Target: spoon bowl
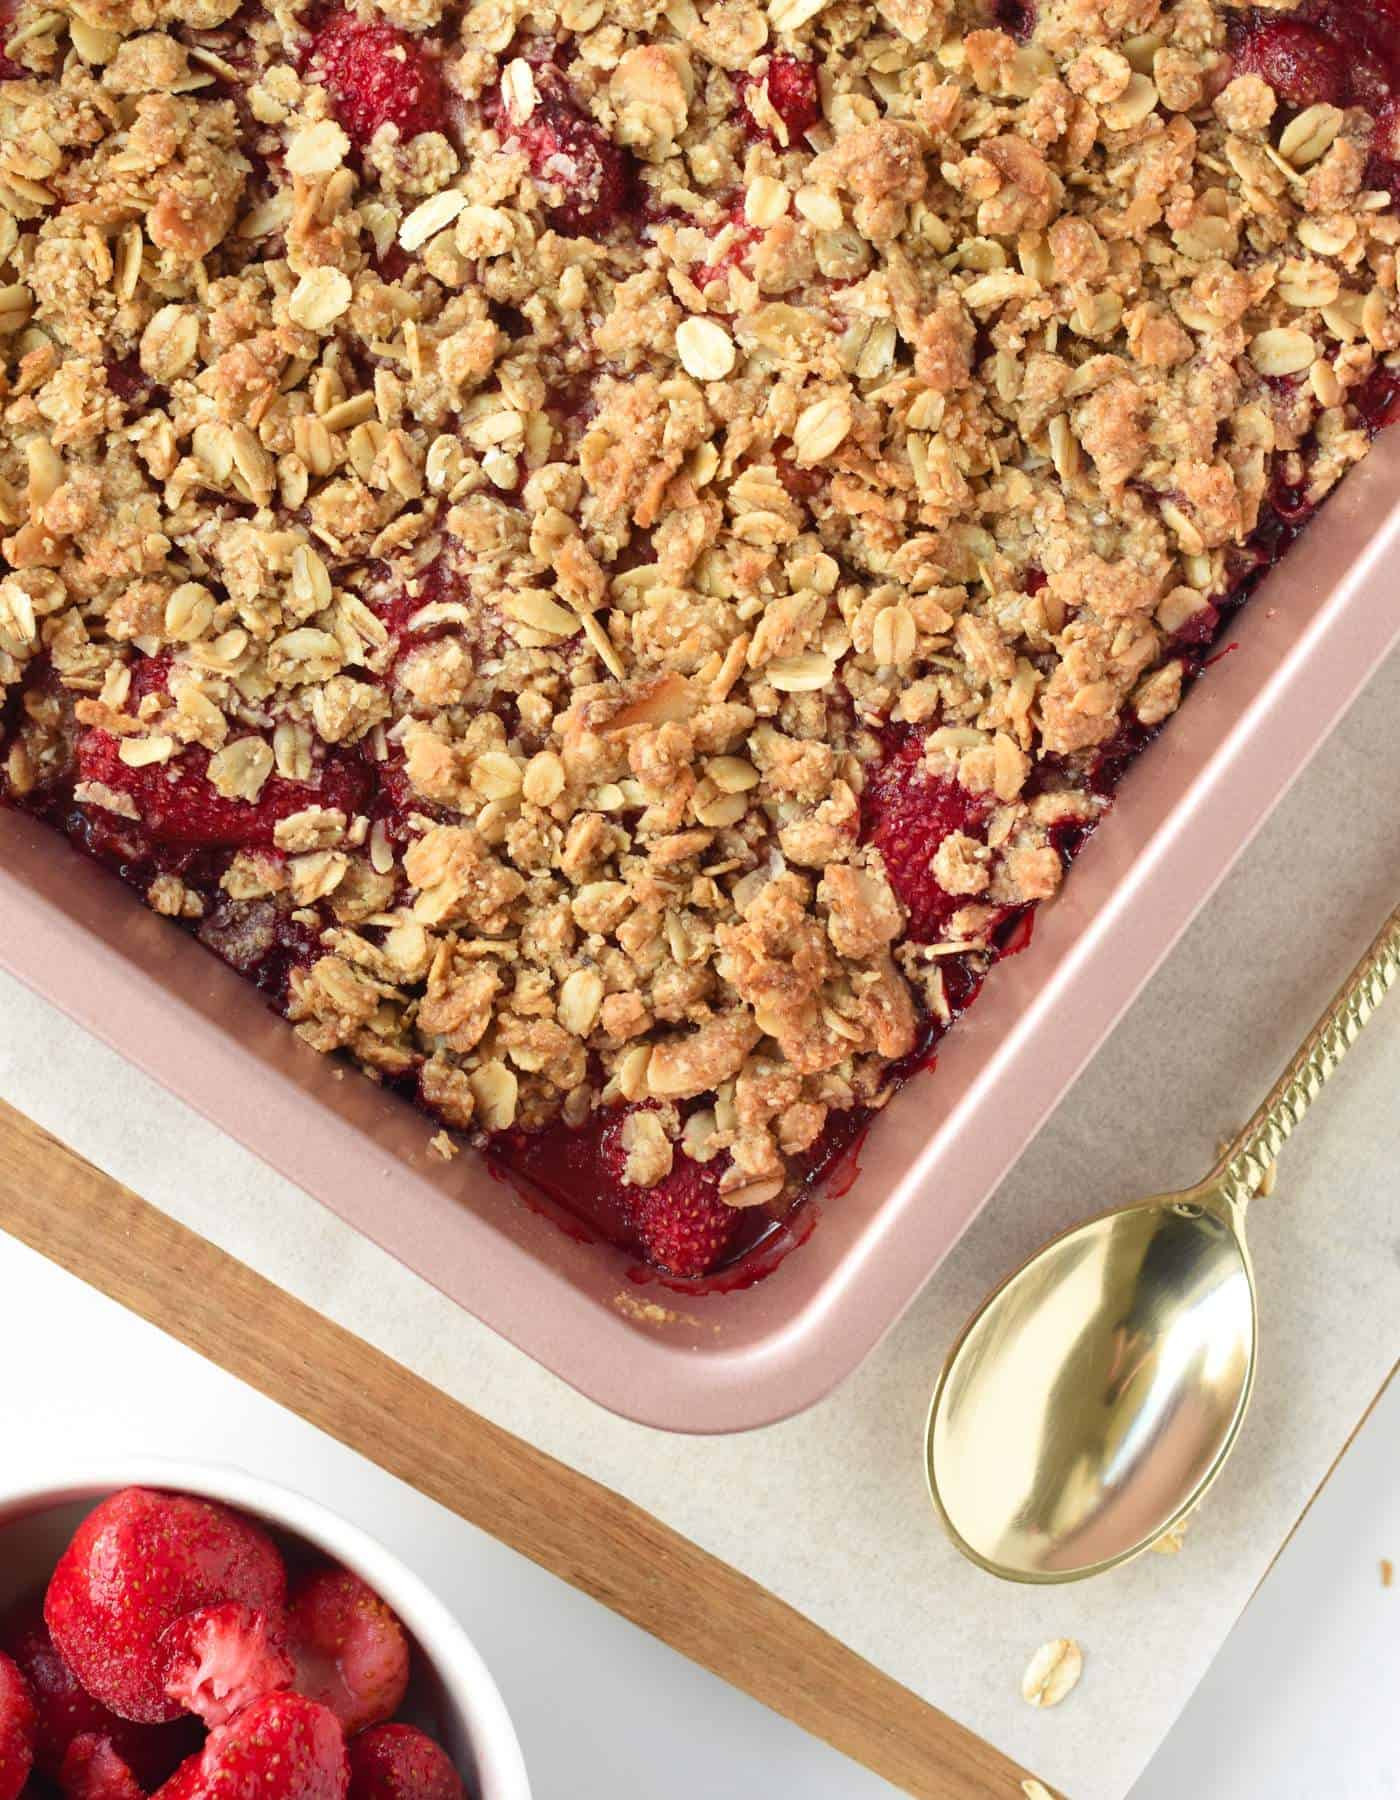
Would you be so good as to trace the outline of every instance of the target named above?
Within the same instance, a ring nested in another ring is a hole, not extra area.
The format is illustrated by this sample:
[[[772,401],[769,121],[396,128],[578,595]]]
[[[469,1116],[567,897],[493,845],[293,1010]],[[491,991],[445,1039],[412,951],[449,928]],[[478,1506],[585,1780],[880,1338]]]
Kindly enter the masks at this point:
[[[951,1353],[933,1397],[927,1436],[927,1471],[932,1498],[952,1536],[969,1558],[1003,1577],[1037,1583],[1063,1582],[1099,1572],[1144,1550],[1194,1502],[1225,1458],[1242,1421],[1255,1374],[1257,1325],[1253,1272],[1238,1213],[1225,1201],[1192,1193],[1161,1196],[1100,1217],[1062,1234],[1006,1281],[975,1315]]]

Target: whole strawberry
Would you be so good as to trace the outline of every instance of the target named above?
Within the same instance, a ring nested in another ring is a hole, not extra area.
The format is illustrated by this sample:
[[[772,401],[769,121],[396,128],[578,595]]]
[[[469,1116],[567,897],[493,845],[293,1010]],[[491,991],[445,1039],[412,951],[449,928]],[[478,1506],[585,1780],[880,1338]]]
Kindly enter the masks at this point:
[[[446,98],[438,60],[422,42],[383,20],[362,20],[346,10],[332,15],[318,30],[304,64],[305,72],[325,86],[338,120],[357,147],[367,145],[382,125],[395,126],[402,141],[445,126]]]
[[[460,1775],[442,1747],[420,1730],[404,1723],[382,1724],[359,1734],[350,1742],[350,1800],[464,1800],[464,1788]]]
[[[0,1652],[0,1800],[16,1800],[25,1787],[33,1762],[37,1722],[34,1702],[19,1668],[8,1656]]]
[[[315,1571],[295,1588],[288,1607],[288,1633],[298,1690],[324,1703],[336,1714],[348,1736],[392,1717],[405,1696],[410,1672],[408,1640],[402,1626],[387,1604],[348,1568],[327,1568]]]
[[[938,882],[930,865],[943,839],[956,831],[975,836],[982,831],[992,806],[985,796],[974,794],[955,781],[930,775],[924,765],[923,737],[916,732],[890,733],[884,758],[867,773],[862,800],[862,841],[880,850],[889,882],[908,915],[907,937],[914,942],[934,941],[965,899],[947,892]]]
[[[227,1723],[211,1731],[201,1752],[189,1758],[157,1793],[156,1800],[346,1800],[349,1774],[344,1734],[334,1714],[320,1703],[295,1693],[276,1693],[256,1700]]]
[[[66,1800],[145,1800],[145,1793],[110,1737],[84,1732],[72,1740],[64,1757],[59,1776],[59,1786]]]
[[[732,1238],[741,1213],[719,1198],[719,1180],[728,1164],[728,1156],[719,1156],[704,1165],[695,1161],[676,1148],[670,1174],[649,1189],[624,1182],[627,1154],[622,1131],[631,1108],[622,1108],[603,1127],[599,1148],[600,1171],[618,1192],[639,1249],[655,1267],[677,1276],[696,1277],[708,1272],[721,1259]]]
[[[178,1717],[182,1703],[167,1691],[172,1646],[161,1638],[179,1619],[232,1601],[261,1613],[280,1630],[286,1591],[285,1567],[273,1542],[257,1525],[227,1508],[195,1497],[131,1487],[107,1498],[82,1522],[54,1571],[45,1597],[45,1617],[56,1646],[88,1692],[123,1718],[155,1723]]]

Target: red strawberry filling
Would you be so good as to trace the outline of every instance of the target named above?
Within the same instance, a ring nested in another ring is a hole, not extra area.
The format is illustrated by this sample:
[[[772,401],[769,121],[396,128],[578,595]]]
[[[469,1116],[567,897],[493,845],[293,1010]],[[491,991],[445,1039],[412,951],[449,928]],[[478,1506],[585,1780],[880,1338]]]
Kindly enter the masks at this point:
[[[189,748],[167,762],[132,768],[120,759],[121,740],[103,729],[90,729],[78,740],[78,780],[97,783],[131,798],[139,811],[143,833],[151,842],[244,848],[272,845],[276,823],[311,806],[342,810],[351,815],[361,810],[369,785],[368,773],[359,758],[350,753],[327,758],[314,781],[298,782],[273,774],[265,782],[256,801],[226,799],[205,778],[210,755],[200,747]]]
[[[391,1718],[403,1700],[409,1680],[409,1648],[403,1628],[389,1607],[357,1576],[347,1569],[331,1568],[312,1573],[293,1593],[288,1609],[288,1633],[298,1690],[319,1700],[337,1716],[348,1735]]]
[[[916,942],[935,941],[966,898],[947,893],[932,871],[932,860],[944,838],[956,831],[976,836],[984,826],[992,806],[986,796],[973,794],[957,783],[932,776],[925,770],[923,736],[906,728],[893,728],[887,735],[886,755],[867,775],[862,801],[862,841],[880,851],[891,886],[908,914],[907,935]]]
[[[575,101],[564,77],[548,64],[533,70],[537,99],[527,116],[519,116],[502,93],[495,96],[492,106],[501,135],[524,152],[534,179],[546,192],[546,210],[551,226],[567,236],[599,236],[613,226],[627,209],[633,197],[630,158]]]
[[[187,1760],[158,1792],[161,1800],[344,1800],[348,1786],[348,1765],[344,1735],[335,1714],[318,1702],[295,1693],[277,1693],[257,1699],[229,1722],[212,1730],[201,1752]]]
[[[22,1673],[12,1659],[0,1652],[0,1800],[16,1800],[25,1787],[33,1764],[37,1731],[37,1717],[34,1701]]]
[[[771,56],[766,72],[759,76],[743,78],[740,84],[745,127],[750,137],[784,148],[796,146],[821,117],[821,105],[816,66],[786,53]],[[768,105],[781,121],[786,134],[786,142],[768,117],[760,96],[765,97]]]
[[[438,58],[419,40],[383,20],[365,21],[346,11],[333,14],[317,32],[303,65],[307,74],[325,86],[340,124],[358,147],[367,145],[381,126],[393,125],[404,141],[425,132],[446,128],[446,95]]]
[[[350,1800],[463,1800],[464,1790],[460,1776],[443,1749],[423,1732],[407,1724],[383,1724],[358,1734],[349,1745],[350,1777]]]
[[[274,1634],[265,1612],[232,1601],[190,1613],[175,1621],[161,1636],[160,1644],[168,1658],[164,1692],[211,1727],[222,1725],[256,1698],[292,1685],[295,1673],[292,1661]]]
[[[55,1644],[87,1691],[124,1718],[153,1723],[177,1718],[181,1705],[165,1691],[167,1654],[160,1640],[177,1619],[232,1600],[280,1619],[285,1601],[285,1572],[276,1546],[257,1526],[231,1510],[200,1499],[133,1488],[106,1499],[84,1520],[54,1571],[45,1599],[45,1617]]]

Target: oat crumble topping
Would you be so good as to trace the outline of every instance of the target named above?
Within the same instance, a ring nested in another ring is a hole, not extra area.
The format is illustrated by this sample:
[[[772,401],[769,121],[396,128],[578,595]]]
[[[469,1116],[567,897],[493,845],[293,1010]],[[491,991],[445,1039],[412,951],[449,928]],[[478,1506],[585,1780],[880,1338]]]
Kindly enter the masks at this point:
[[[272,994],[307,1043],[415,1091],[442,1124],[483,1141],[558,1125],[591,1130],[623,1195],[677,1194],[707,1213],[695,1232],[635,1230],[659,1266],[697,1274],[730,1245],[731,1208],[780,1212],[845,1120],[880,1105],[901,1065],[964,1004],[1018,912],[1055,894],[1071,852],[1108,804],[1102,775],[1174,712],[1229,601],[1356,460],[1393,403],[1400,134],[1384,69],[1338,55],[1329,0],[1237,7],[1206,0],[979,0],[363,0],[350,10],[183,0],[0,0],[0,642],[5,797],[45,813]]]

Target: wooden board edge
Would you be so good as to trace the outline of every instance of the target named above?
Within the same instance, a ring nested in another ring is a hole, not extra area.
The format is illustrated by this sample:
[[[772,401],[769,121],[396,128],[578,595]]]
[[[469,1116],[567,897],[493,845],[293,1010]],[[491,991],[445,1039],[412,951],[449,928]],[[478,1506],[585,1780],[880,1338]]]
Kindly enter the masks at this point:
[[[920,1800],[1018,1800],[1026,1773],[1000,1751],[896,1682],[776,1596],[625,1498],[492,1423],[157,1209],[0,1100],[0,1229],[373,1462]]]

